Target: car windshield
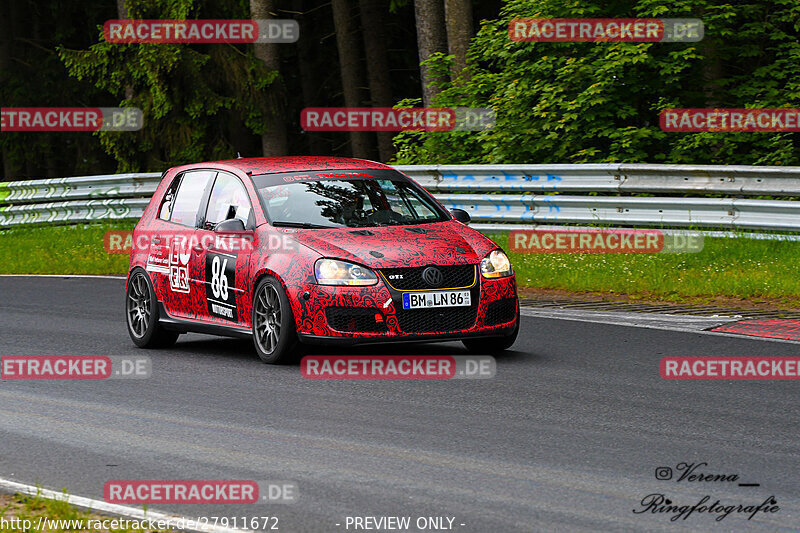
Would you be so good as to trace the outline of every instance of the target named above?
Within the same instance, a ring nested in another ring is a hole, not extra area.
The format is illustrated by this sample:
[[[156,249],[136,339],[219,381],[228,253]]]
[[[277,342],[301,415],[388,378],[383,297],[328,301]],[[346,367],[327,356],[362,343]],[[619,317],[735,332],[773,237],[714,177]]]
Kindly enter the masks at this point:
[[[408,179],[395,171],[348,171],[329,173],[317,173],[313,172],[263,175],[253,177],[268,218],[274,226],[313,228],[354,227],[366,227],[396,225],[409,225],[442,221],[447,219],[442,209],[436,206],[426,193]]]

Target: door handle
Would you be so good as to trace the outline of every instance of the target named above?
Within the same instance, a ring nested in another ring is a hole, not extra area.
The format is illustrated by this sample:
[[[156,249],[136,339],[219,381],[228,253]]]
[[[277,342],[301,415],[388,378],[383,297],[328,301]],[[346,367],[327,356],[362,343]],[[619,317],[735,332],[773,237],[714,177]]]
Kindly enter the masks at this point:
[[[162,240],[162,239],[158,237],[154,237],[153,239],[153,243],[156,244],[161,244]]]
[[[191,248],[196,252],[198,252],[198,253],[203,251],[203,247],[200,245],[195,245]]]

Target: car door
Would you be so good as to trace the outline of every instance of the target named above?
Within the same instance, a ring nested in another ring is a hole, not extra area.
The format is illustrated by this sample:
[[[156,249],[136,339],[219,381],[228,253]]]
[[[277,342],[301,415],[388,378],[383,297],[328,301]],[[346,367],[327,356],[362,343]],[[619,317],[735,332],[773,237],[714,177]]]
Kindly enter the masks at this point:
[[[154,221],[147,229],[144,237],[148,247],[148,255],[145,269],[149,272],[157,299],[163,302],[168,298],[170,267],[170,247],[174,226],[170,221],[171,214],[177,192],[182,176],[178,174],[172,178],[171,182],[161,199],[157,215]]]
[[[179,176],[180,181],[168,212],[158,214],[168,216],[167,225],[158,237],[159,241],[151,244],[159,249],[160,254],[167,253],[167,279],[163,285],[160,297],[169,315],[189,319],[196,319],[202,315],[201,310],[203,298],[196,287],[192,288],[191,277],[198,274],[191,270],[193,256],[199,253],[197,249],[197,231],[202,219],[201,208],[205,207],[211,185],[217,172],[207,170],[185,171]]]
[[[219,172],[210,193],[207,207],[198,234],[203,249],[192,258],[198,263],[192,270],[198,273],[198,279],[193,281],[197,283],[199,292],[205,296],[204,317],[206,321],[230,325],[249,325],[249,317],[242,315],[243,294],[248,290],[249,262],[251,252],[248,240],[253,237],[254,221],[254,212],[245,187],[238,177],[226,172]],[[239,220],[244,231],[239,233],[221,233],[216,231],[219,224],[231,220]]]

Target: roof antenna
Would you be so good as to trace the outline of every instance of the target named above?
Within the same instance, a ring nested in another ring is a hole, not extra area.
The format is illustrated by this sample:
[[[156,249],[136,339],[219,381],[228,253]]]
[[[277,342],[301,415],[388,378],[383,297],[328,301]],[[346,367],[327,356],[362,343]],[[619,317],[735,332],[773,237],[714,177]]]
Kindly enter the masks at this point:
[[[237,159],[241,159],[242,157],[240,153],[240,152],[237,151]]]

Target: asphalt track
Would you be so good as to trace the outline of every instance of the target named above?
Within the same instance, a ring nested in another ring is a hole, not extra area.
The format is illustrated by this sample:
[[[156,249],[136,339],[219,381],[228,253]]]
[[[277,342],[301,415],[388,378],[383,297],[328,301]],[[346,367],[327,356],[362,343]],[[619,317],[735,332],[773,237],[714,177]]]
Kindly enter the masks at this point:
[[[449,516],[457,532],[569,531],[795,531],[800,530],[800,393],[797,382],[669,382],[659,378],[658,363],[663,355],[726,356],[799,356],[800,345],[703,334],[524,316],[519,340],[509,354],[499,358],[496,378],[482,381],[351,381],[302,379],[298,366],[272,367],[259,363],[249,342],[196,335],[183,336],[174,349],[157,352],[135,350],[124,328],[122,280],[108,279],[0,277],[0,355],[150,355],[153,359],[153,376],[143,381],[0,381],[0,477],[101,499],[108,479],[224,479],[291,480],[300,484],[301,500],[293,505],[213,506],[159,506],[159,510],[193,516],[278,516],[280,532],[345,531],[346,516]],[[706,494],[727,504],[758,504],[773,494],[781,511],[747,520],[745,515],[732,515],[719,522],[705,513],[672,523],[666,514],[634,514],[642,497],[661,492],[677,504],[694,504]],[[707,462],[702,472],[737,474],[740,482],[760,483],[760,487],[738,487],[738,483],[657,481],[655,468],[685,462]],[[459,343],[398,348],[367,348],[336,353],[464,354]]]

